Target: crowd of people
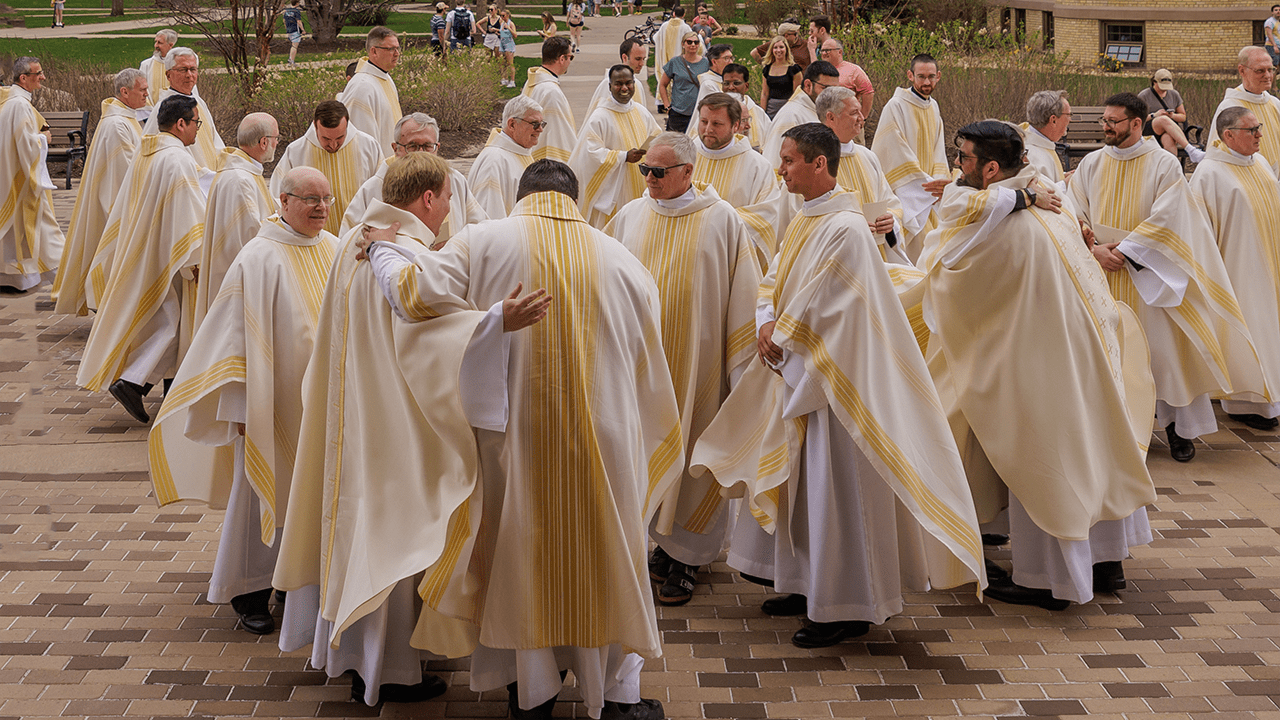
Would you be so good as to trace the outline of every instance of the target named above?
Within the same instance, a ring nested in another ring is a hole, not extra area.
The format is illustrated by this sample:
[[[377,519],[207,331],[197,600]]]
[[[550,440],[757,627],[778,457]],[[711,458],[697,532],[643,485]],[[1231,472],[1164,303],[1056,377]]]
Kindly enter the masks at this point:
[[[395,32],[376,26],[345,90],[317,106],[302,138],[281,138],[276,117],[247,114],[226,147],[198,90],[199,58],[168,29],[156,34],[154,58],[117,74],[91,146],[65,240],[52,213],[43,119],[31,103],[44,78],[38,58],[20,57],[0,108],[0,168],[11,180],[10,202],[0,209],[0,283],[23,292],[52,279],[56,313],[94,316],[76,380],[150,426],[149,459],[158,502],[196,501],[227,509],[207,597],[233,606],[246,632],[273,633],[272,598],[283,605],[279,645],[289,651],[312,645],[311,664],[332,677],[350,673],[354,702],[424,701],[446,690],[421,661],[469,656],[472,690],[508,689],[512,717],[549,718],[570,670],[592,718],[663,718],[661,703],[641,696],[640,667],[662,653],[655,606],[689,603],[701,568],[724,554],[744,579],[773,588],[762,613],[803,618],[790,642],[811,649],[858,637],[903,610],[903,591],[970,586],[985,598],[1058,610],[1125,587],[1122,560],[1152,537],[1145,509],[1156,497],[1146,462],[1155,417],[1175,460],[1191,461],[1194,438],[1217,430],[1212,400],[1253,429],[1272,430],[1280,413],[1279,137],[1280,101],[1269,93],[1275,72],[1265,49],[1248,46],[1213,122],[1213,140],[1189,181],[1169,147],[1184,107],[1157,76],[1151,99],[1124,92],[1103,101],[1105,145],[1067,173],[1054,148],[1072,117],[1066,92],[1045,89],[1027,100],[1027,123],[985,120],[954,129],[958,162],[951,169],[935,90],[944,76],[934,57],[912,57],[867,146],[863,130],[873,90],[845,68],[828,23],[815,19],[807,47],[793,25],[752,53],[768,65],[758,106],[729,45],[705,44],[677,13],[657,39],[658,95],[669,117],[659,129],[646,82],[647,44],[624,40],[579,125],[559,82],[576,57],[571,38],[554,34],[465,177],[438,156],[441,128],[428,114],[402,112],[394,76],[401,48]],[[1011,569],[984,558],[984,545],[1012,545]],[[158,384],[165,396],[153,423],[145,400]]]

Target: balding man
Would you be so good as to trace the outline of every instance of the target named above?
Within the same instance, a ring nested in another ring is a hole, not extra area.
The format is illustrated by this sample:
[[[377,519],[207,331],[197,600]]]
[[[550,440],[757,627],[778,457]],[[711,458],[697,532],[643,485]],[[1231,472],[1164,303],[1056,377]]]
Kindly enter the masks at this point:
[[[172,29],[166,28],[156,32],[153,43],[154,55],[142,61],[138,69],[146,75],[148,86],[147,106],[153,106],[158,104],[160,100],[160,93],[164,90],[169,88],[169,83],[166,73],[165,60],[169,51],[175,46],[179,38],[179,34]]]
[[[217,296],[227,269],[245,244],[257,235],[262,222],[278,208],[263,176],[264,164],[274,161],[279,138],[278,124],[271,115],[264,113],[251,113],[242,120],[237,131],[237,148],[224,148],[208,195],[199,266],[200,274],[194,311],[195,327],[197,332],[207,311]]]
[[[1072,114],[1065,90],[1053,91],[1046,90],[1035,93],[1028,100],[1026,106],[1027,122],[1020,125],[1025,139],[1025,148],[1028,164],[1050,184],[1064,183],[1065,173],[1056,149],[1056,144],[1066,133]]]
[[[544,126],[542,108],[531,98],[521,95],[508,100],[503,110],[501,131],[477,156],[468,175],[468,184],[477,201],[491,219],[505,218],[517,202],[515,198],[520,175],[533,160],[531,150],[536,144]]]
[[[1250,45],[1241,49],[1238,56],[1237,72],[1241,80],[1241,85],[1227,90],[1217,109],[1211,127],[1210,145],[1221,137],[1218,131],[1217,116],[1228,107],[1235,106],[1248,108],[1264,127],[1275,128],[1280,127],[1280,99],[1270,93],[1277,71],[1265,48]],[[1263,135],[1260,152],[1272,167],[1273,173],[1280,175],[1280,133],[1272,131]]]
[[[859,66],[844,59],[843,52],[844,47],[841,41],[829,35],[818,44],[817,51],[819,58],[830,63],[840,72],[840,85],[854,92],[860,107],[861,114],[865,118],[870,116],[874,98],[874,88],[865,71]],[[865,145],[865,135],[859,130],[858,143]]]
[[[9,97],[0,108],[0,176],[6,180],[7,200],[0,209],[0,286],[25,291],[53,278],[61,255],[65,239],[53,213],[51,189],[55,188],[47,172],[46,160],[50,138],[47,123],[31,104],[32,92],[43,87],[45,76],[38,58],[21,56],[13,64],[13,82]]]
[[[326,227],[329,232],[336,234],[340,231],[343,214],[363,183],[376,174],[383,160],[383,151],[378,140],[350,124],[348,108],[341,101],[329,100],[318,104],[313,114],[314,119],[303,137],[296,139],[287,146],[273,172],[270,185],[272,196],[278,196],[284,175],[293,167],[308,166],[317,168],[329,179],[333,194]]]
[[[264,223],[226,270],[221,289],[196,335],[149,436],[152,479],[159,505],[190,499],[227,509],[207,594],[211,603],[231,603],[247,633],[269,634],[275,627],[268,605],[302,418],[302,380],[309,361],[323,290],[337,247],[337,239],[323,229],[330,206],[318,200],[331,194],[327,179],[313,167],[291,169],[281,184],[280,217]],[[271,119],[251,116],[239,128],[242,140],[254,134]],[[252,158],[243,141],[237,151]],[[221,184],[237,183],[230,175]]]
[[[401,56],[401,49],[396,32],[382,26],[376,26],[369,31],[366,42],[367,58],[361,60],[353,76],[336,99],[346,105],[350,113],[350,124],[378,140],[385,157],[393,154],[394,128],[402,114],[397,87],[389,73],[396,67]]]
[[[374,201],[382,196],[385,177],[390,166],[397,158],[401,158],[413,152],[425,152],[438,155],[439,143],[439,126],[435,119],[424,113],[414,113],[399,119],[393,131],[397,141],[393,145],[396,154],[379,165],[377,172],[363,184],[347,206],[341,225],[341,236],[345,237],[349,230],[359,224],[361,218]],[[458,170],[450,167],[449,172],[451,183],[450,211],[438,230],[438,238],[446,240],[467,225],[484,221],[489,218],[469,189],[467,181]]]
[[[200,109],[200,122],[196,142],[189,147],[189,151],[200,166],[210,171],[215,168],[218,155],[225,145],[215,126],[213,116],[196,89],[199,70],[199,57],[192,49],[184,47],[174,47],[165,55],[164,62],[169,87],[161,92],[155,105],[172,96],[179,95],[195,99]],[[144,135],[154,135],[161,132],[154,114],[147,120],[143,131]]]
[[[52,291],[56,312],[63,314],[84,315],[89,311],[85,302],[84,285],[89,267],[107,224],[107,218],[141,140],[142,127],[136,118],[136,111],[145,106],[148,88],[146,75],[138,69],[128,68],[114,76],[115,95],[102,101],[100,118],[90,146],[71,218],[67,240]]]

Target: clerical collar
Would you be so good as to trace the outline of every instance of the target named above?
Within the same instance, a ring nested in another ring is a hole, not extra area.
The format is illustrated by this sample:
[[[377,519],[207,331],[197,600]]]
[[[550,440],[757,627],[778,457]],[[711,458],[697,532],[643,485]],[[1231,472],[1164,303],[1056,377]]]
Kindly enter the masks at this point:
[[[812,200],[804,201],[802,208],[803,210],[807,210],[830,199],[837,192],[841,189],[838,185],[836,187],[824,194]]]
[[[720,159],[738,154],[739,150],[735,147],[741,136],[736,136],[722,148],[714,150],[707,148],[699,137],[698,144],[701,148],[701,152],[706,156],[713,159]]]
[[[855,152],[854,148],[855,144],[855,140],[851,140],[846,143],[842,143],[840,147],[842,155],[853,155]]]
[[[252,164],[256,171],[260,174],[264,172],[264,165],[256,159],[246,153],[244,154]]]
[[[930,102],[931,98],[925,96],[919,92],[912,86],[908,89],[916,96],[926,103]]]
[[[389,71],[383,69],[375,64],[370,58],[365,65],[368,67],[370,67],[385,76],[389,78]]]
[[[604,101],[613,109],[620,112],[629,112],[634,106],[634,101],[630,100],[625,104],[617,102],[611,95]]]
[[[1250,92],[1241,84],[1237,89],[1244,95],[1254,102],[1261,103],[1265,101],[1269,94],[1267,91],[1263,91],[1263,93],[1257,94]]]
[[[558,80],[559,75],[552,71],[544,65],[541,65],[541,69],[548,73],[554,78]]]
[[[15,84],[10,86],[11,97],[15,95],[22,97],[29,101],[32,99],[32,93],[18,85]]]
[[[1252,162],[1255,155],[1244,155],[1234,150],[1224,143],[1222,143],[1221,148],[1234,157],[1247,162]]]
[[[1053,141],[1048,139],[1043,133],[1033,126],[1028,124],[1028,131],[1034,133],[1042,138],[1048,142],[1052,143]]]
[[[1139,155],[1144,148],[1144,141],[1140,140],[1132,146],[1127,148],[1121,148],[1117,146],[1108,146],[1114,156],[1123,160],[1131,159]]]
[[[664,209],[673,210],[679,210],[691,204],[696,198],[696,194],[692,186],[682,195],[671,199],[658,199],[654,198],[654,202]]]

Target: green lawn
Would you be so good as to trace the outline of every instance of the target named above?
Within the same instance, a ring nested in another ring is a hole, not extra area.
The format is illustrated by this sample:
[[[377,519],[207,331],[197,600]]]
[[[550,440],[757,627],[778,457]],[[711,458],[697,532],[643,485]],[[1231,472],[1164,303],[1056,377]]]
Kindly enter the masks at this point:
[[[110,68],[136,67],[141,61],[153,53],[153,41],[148,38],[96,38],[92,39],[58,38],[35,40],[19,38],[0,38],[0,55],[20,56],[34,54],[40,56],[89,63],[101,63]]]
[[[115,22],[127,20],[138,20],[153,17],[161,17],[158,15],[133,14],[123,17],[110,17],[103,14],[99,15],[78,15],[64,14],[64,24],[68,27],[74,26]],[[26,22],[26,26],[31,28],[48,27],[52,22],[52,9],[44,12],[34,13],[20,13]],[[157,28],[138,30],[139,33],[154,35]]]

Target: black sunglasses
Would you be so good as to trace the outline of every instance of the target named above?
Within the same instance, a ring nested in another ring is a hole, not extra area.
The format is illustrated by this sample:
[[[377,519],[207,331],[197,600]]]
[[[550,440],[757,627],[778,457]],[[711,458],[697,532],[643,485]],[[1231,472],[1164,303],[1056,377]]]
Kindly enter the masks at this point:
[[[656,179],[664,179],[667,170],[688,165],[684,163],[663,167],[652,167],[639,162],[638,167],[643,177],[653,174]]]

